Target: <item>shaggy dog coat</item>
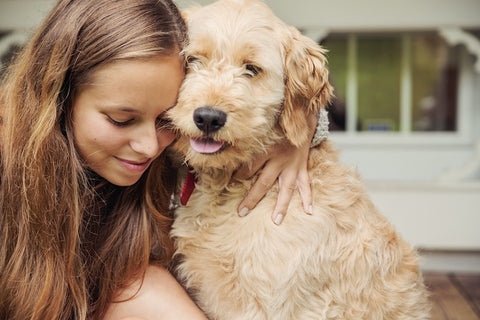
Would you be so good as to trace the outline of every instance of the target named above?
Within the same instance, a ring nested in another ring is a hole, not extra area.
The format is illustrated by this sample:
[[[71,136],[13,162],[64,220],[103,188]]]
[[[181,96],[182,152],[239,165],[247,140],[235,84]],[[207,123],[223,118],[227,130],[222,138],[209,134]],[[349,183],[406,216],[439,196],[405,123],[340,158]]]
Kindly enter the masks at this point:
[[[187,204],[177,209],[171,234],[176,241],[177,276],[210,319],[232,320],[237,319],[341,319],[348,320],[371,319],[427,319],[429,310],[427,298],[415,251],[399,237],[392,226],[376,209],[366,194],[358,175],[339,163],[336,153],[330,142],[325,141],[311,151],[308,164],[313,200],[313,215],[304,212],[299,195],[295,192],[283,223],[277,227],[270,219],[277,197],[277,187],[273,187],[259,204],[245,217],[238,217],[237,207],[255,179],[237,180],[231,177],[240,166],[263,154],[274,144],[290,143],[298,146],[308,141],[308,119],[327,104],[332,94],[322,48],[274,16],[266,5],[256,0],[221,0],[210,5],[186,10],[185,15],[189,27],[190,43],[186,48],[187,74],[179,96],[178,105],[168,113],[181,135],[174,147],[192,168],[197,180],[196,187]]]

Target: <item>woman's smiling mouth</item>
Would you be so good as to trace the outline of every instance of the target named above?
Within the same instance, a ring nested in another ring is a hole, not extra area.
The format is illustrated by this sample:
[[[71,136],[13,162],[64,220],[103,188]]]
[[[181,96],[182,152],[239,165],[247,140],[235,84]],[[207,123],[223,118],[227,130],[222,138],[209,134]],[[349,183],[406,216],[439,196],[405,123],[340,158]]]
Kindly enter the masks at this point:
[[[147,160],[142,162],[126,160],[121,158],[115,157],[123,167],[132,172],[142,172],[146,170],[150,164],[151,163],[151,159],[147,159]]]

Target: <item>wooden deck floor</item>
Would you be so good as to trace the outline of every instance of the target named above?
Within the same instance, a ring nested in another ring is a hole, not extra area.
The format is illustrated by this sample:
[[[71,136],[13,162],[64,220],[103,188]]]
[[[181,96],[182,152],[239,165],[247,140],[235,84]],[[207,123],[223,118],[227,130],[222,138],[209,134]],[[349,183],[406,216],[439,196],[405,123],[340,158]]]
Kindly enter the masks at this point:
[[[463,273],[439,272],[425,271],[424,276],[425,282],[432,294],[431,298],[432,304],[432,320],[480,320],[480,273]]]

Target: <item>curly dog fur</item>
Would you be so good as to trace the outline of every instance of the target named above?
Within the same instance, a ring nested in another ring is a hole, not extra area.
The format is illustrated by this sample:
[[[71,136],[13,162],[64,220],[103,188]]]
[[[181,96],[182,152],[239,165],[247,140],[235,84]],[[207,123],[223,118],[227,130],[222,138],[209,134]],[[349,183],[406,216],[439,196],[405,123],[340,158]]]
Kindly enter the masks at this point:
[[[283,23],[262,2],[255,0],[221,0],[208,6],[193,8],[184,12],[190,31],[190,44],[185,48],[187,74],[179,95],[178,105],[168,113],[181,135],[174,147],[193,168],[197,178],[196,188],[187,205],[177,208],[171,235],[176,240],[178,263],[176,270],[178,277],[210,319],[347,319],[427,319],[429,314],[428,297],[419,268],[416,251],[399,237],[392,226],[376,209],[369,199],[357,174],[339,163],[336,152],[328,140],[311,151],[308,165],[313,197],[313,215],[305,215],[299,195],[295,193],[283,223],[277,227],[269,217],[275,205],[278,189],[274,186],[248,216],[240,218],[235,210],[254,180],[235,180],[231,175],[243,164],[248,163],[266,151],[271,145],[283,142],[299,145],[309,139],[306,130],[308,118],[327,104],[332,94],[323,49],[294,28]]]

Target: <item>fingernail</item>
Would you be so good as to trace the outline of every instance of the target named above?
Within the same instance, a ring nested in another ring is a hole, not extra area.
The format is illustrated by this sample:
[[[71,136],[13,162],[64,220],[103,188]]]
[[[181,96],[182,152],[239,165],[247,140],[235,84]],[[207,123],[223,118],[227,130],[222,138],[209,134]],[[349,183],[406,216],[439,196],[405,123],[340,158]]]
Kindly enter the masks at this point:
[[[244,217],[244,216],[248,215],[249,211],[250,210],[246,207],[242,207],[238,214],[240,217]]]
[[[274,218],[274,222],[276,225],[280,225],[282,222],[284,217],[282,213],[277,213]]]
[[[313,213],[313,207],[314,206],[310,205],[306,208],[305,207],[305,212],[310,215],[314,214]]]

